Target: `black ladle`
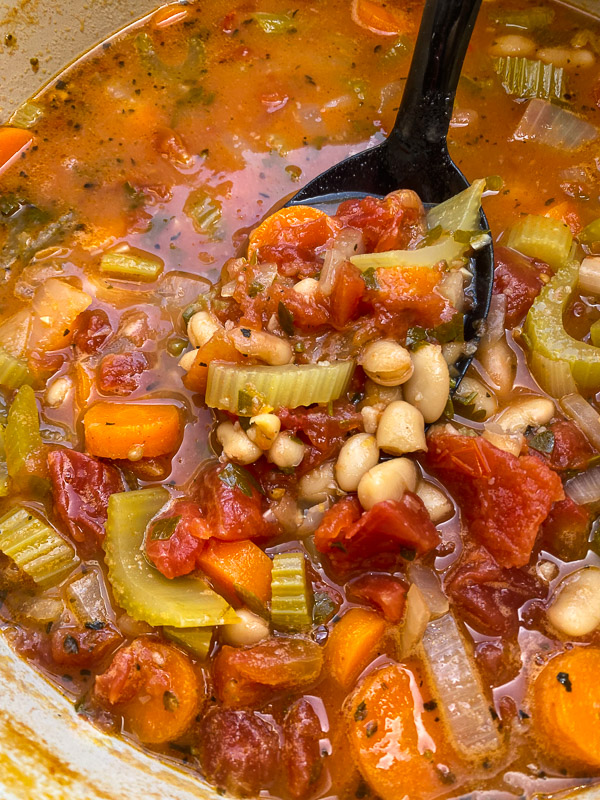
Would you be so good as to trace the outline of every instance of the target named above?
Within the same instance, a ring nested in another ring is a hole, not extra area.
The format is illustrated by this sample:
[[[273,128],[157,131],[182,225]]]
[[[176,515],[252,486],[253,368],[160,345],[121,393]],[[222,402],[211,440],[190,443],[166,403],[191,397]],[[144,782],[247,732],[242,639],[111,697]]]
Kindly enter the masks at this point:
[[[446,140],[460,73],[481,0],[426,0],[420,28],[396,121],[387,139],[378,145],[349,157],[319,175],[288,200],[285,205],[324,205],[337,207],[344,199],[369,195],[382,196],[396,189],[413,189],[426,205],[437,204],[468,187],[469,183],[449,155]],[[472,304],[465,318],[465,340],[476,340],[482,324],[488,313],[493,283],[493,250],[491,244],[477,252],[472,261],[473,283],[470,291]],[[456,366],[460,380],[472,360],[472,355],[460,359]],[[481,210],[481,225],[484,230],[489,228],[485,215]]]

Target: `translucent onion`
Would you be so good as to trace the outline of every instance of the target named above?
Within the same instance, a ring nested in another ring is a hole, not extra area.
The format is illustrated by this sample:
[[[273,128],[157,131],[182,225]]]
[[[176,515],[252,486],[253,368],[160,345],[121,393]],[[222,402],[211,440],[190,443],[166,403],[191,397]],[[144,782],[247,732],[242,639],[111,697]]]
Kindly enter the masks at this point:
[[[363,236],[361,231],[353,228],[344,228],[337,236],[331,249],[326,252],[319,280],[319,289],[324,296],[329,296],[332,292],[335,285],[340,268],[344,261],[349,260],[352,256],[363,254],[365,249]]]
[[[573,420],[577,424],[589,441],[596,449],[600,450],[600,415],[582,396],[577,393],[573,393],[566,396],[560,400],[560,404],[565,414]]]
[[[497,750],[501,744],[499,735],[490,712],[490,703],[484,692],[477,669],[471,656],[467,651],[454,617],[449,613],[429,623],[423,637],[423,646],[426,667],[434,686],[440,712],[459,752],[468,758],[485,756]]]
[[[573,151],[596,139],[599,133],[598,128],[572,113],[541,99],[535,99],[530,102],[515,132],[514,139],[521,141],[536,141],[561,150]]]
[[[554,398],[560,398],[573,393],[577,393],[577,386],[572,374],[569,364],[563,360],[553,360],[548,358],[537,351],[534,351],[531,356],[530,363],[531,372],[542,389]]]
[[[581,505],[596,503],[600,501],[600,465],[580,474],[566,482],[564,487],[567,495],[575,502]]]
[[[489,312],[486,320],[483,333],[480,342],[482,346],[496,343],[504,336],[505,330],[505,319],[507,304],[506,295],[498,294],[492,297],[490,304]]]
[[[414,562],[409,565],[408,572],[408,577],[411,582],[418,587],[429,609],[432,618],[436,618],[448,612],[449,608],[449,603],[447,598],[444,594],[441,587],[440,579],[435,571],[419,563]]]
[[[100,579],[96,570],[90,570],[73,582],[67,588],[66,593],[69,606],[81,623],[94,622],[106,622],[108,617],[106,605],[102,593]]]
[[[584,294],[590,294],[600,296],[600,257],[584,258],[580,266],[578,278],[578,288]]]

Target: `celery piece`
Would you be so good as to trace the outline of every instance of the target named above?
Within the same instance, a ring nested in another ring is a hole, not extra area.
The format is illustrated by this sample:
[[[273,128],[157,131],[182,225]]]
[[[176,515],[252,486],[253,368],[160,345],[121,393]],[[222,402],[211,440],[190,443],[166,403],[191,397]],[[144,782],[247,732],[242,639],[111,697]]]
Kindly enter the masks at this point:
[[[212,197],[206,190],[201,188],[190,193],[184,205],[184,213],[191,219],[195,229],[198,233],[205,236],[209,239],[214,241],[221,238],[221,232],[220,225],[222,213],[222,206],[221,202]]]
[[[544,100],[536,98],[531,100],[514,134],[514,139],[518,141],[535,141],[560,150],[569,151],[574,151],[595,140],[600,132],[597,127],[566,110]]]
[[[0,551],[10,558],[39,585],[44,588],[57,584],[78,565],[79,560],[72,546],[66,541],[50,526],[24,507],[18,506],[9,511],[0,518]]]
[[[202,627],[233,623],[238,621],[235,611],[203,581],[188,577],[167,579],[147,561],[144,552],[144,535],[147,525],[169,499],[168,491],[160,486],[130,492],[116,493],[109,498],[105,540],[103,544],[105,550],[108,575],[116,601],[134,618],[156,626],[170,626],[178,628]]]
[[[271,584],[271,618],[273,625],[276,629],[291,631],[299,631],[311,624],[311,615],[309,611],[309,604],[304,555],[299,552],[286,552],[275,555],[273,561]]]
[[[538,6],[534,6],[526,9],[492,9],[489,15],[491,20],[497,24],[506,26],[524,28],[522,29],[533,30],[547,27],[553,21],[555,14],[554,9]]]
[[[600,298],[600,256],[584,258],[580,266],[578,278],[578,285],[579,291],[583,294],[590,294]]]
[[[474,231],[480,228],[480,210],[482,195],[486,187],[486,179],[477,179],[467,189],[430,209],[427,215],[427,221],[429,230],[439,225],[445,231],[454,233],[456,231]]]
[[[0,424],[0,497],[8,496],[8,471],[6,463],[6,456],[4,438],[5,440],[5,427]]]
[[[600,349],[600,319],[591,325],[590,332],[590,336],[592,344]]]
[[[164,62],[157,53],[152,37],[146,33],[140,33],[135,40],[135,45],[142,63],[146,68],[156,76],[168,81],[195,81],[205,62],[205,46],[200,36],[191,36],[188,41],[188,51],[185,61],[175,65]]]
[[[143,256],[137,255],[131,252],[109,252],[102,255],[99,268],[101,273],[124,277],[131,279],[145,281],[153,281],[157,279],[163,270],[164,265],[161,259],[151,256]]]
[[[511,229],[508,239],[508,246],[519,251],[528,256],[536,258],[546,263],[555,270],[567,262],[573,241],[573,237],[567,225],[562,222],[548,217],[532,215],[527,215]]]
[[[583,244],[590,245],[600,242],[600,217],[590,223],[582,230],[578,236],[579,241]]]
[[[368,253],[352,256],[350,260],[362,273],[381,268],[422,267],[432,267],[442,262],[450,264],[463,256],[467,249],[464,243],[457,242],[452,236],[443,236],[435,244],[412,250],[393,250],[377,253]]]
[[[26,362],[9,354],[0,347],[0,385],[8,389],[16,389],[26,384],[31,384],[33,381],[33,377]]]
[[[321,363],[305,365],[262,366],[244,366],[213,362],[209,366],[205,401],[207,406],[238,413],[240,402],[247,403],[245,398],[260,396],[262,405],[274,409],[283,407],[294,408],[301,406],[308,406],[314,403],[327,403],[342,396],[349,384],[354,368],[354,361],[342,361],[333,363]]]
[[[579,266],[577,262],[570,261],[560,268],[547,285],[543,287],[528,313],[524,328],[526,343],[533,354],[537,353],[553,361],[562,361],[567,363],[578,386],[584,391],[596,391],[600,385],[600,349],[592,345],[575,339],[568,335],[563,325],[563,314],[571,296],[576,289]]]
[[[29,308],[22,309],[4,320],[0,325],[0,352],[3,352],[17,359],[23,360],[26,353],[32,325],[32,310],[30,306]]]
[[[560,359],[550,359],[540,353],[540,352],[536,351],[531,354],[530,363],[531,372],[543,391],[547,392],[551,397],[560,398],[566,395],[577,391],[577,386],[574,379],[568,362]]]
[[[39,105],[31,101],[27,101],[19,106],[9,119],[9,124],[15,127],[26,129],[34,127],[39,120],[44,116],[44,109]]]
[[[181,628],[166,626],[163,629],[163,634],[168,638],[187,649],[202,660],[206,659],[209,652],[213,634],[213,627]]]
[[[522,57],[507,56],[495,59],[494,68],[501,80],[503,86],[507,93],[522,99],[530,99],[537,98],[549,101],[559,102],[563,101],[566,90],[566,79],[563,68],[556,67],[552,64],[547,64],[539,60],[532,60]]]
[[[263,31],[268,34],[288,33],[293,31],[295,26],[293,16],[286,13],[260,12],[253,12],[252,17]]]
[[[47,481],[38,474],[42,468],[42,462],[45,462],[44,451],[40,430],[38,411],[34,393],[32,388],[28,386],[22,386],[17,392],[9,410],[7,423],[5,431],[5,441],[6,459],[8,474],[18,489],[31,489],[35,491],[45,491],[48,487]]]

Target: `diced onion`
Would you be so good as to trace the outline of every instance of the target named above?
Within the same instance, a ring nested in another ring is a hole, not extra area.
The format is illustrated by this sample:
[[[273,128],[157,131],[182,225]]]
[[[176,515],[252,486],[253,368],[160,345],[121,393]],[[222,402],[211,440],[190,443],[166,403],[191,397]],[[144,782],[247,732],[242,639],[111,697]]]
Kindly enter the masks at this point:
[[[500,747],[500,739],[490,712],[490,704],[484,692],[478,672],[471,656],[467,652],[453,614],[448,613],[430,622],[423,637],[423,645],[426,666],[435,687],[440,711],[459,751],[468,758],[490,754]]]
[[[567,495],[575,502],[581,505],[585,505],[598,502],[600,501],[600,466],[586,470],[586,471],[567,481],[564,488]]]
[[[482,346],[493,344],[497,342],[504,336],[505,330],[505,319],[507,304],[507,299],[505,295],[501,294],[494,294],[491,299],[490,306],[488,314],[480,341]]]
[[[548,358],[537,351],[534,351],[531,356],[530,365],[531,371],[541,388],[551,396],[555,398],[561,398],[568,394],[577,392],[577,386],[568,363],[562,360],[553,360]]]
[[[436,618],[448,612],[449,608],[449,603],[447,598],[443,593],[438,575],[430,568],[424,566],[416,562],[409,564],[408,573],[408,577],[411,582],[418,587],[429,609],[432,618]]]
[[[66,592],[69,606],[81,623],[100,621],[104,623],[107,619],[107,609],[102,593],[99,576],[95,570],[90,570],[73,582],[68,585]]]
[[[598,137],[598,128],[572,113],[541,99],[534,99],[529,104],[514,135],[515,139],[521,141],[536,141],[561,150],[573,151],[594,140]]]
[[[584,258],[580,266],[578,278],[578,287],[582,293],[586,294],[588,293],[593,295],[600,296],[600,257]]]
[[[561,406],[566,415],[572,419],[577,424],[589,441],[596,449],[600,450],[600,415],[580,394],[574,393],[563,397],[560,401]]]

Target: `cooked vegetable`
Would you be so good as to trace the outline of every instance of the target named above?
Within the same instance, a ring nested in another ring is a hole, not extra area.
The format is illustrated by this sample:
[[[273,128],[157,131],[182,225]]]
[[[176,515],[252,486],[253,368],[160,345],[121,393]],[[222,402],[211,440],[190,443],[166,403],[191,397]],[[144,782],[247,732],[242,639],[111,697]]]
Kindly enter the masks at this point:
[[[17,392],[9,410],[4,441],[7,469],[14,486],[20,489],[28,488],[35,492],[44,492],[48,488],[46,478],[47,469],[45,449],[41,438],[38,411],[33,388],[23,385]]]
[[[71,341],[76,319],[92,303],[92,297],[88,294],[65,280],[54,278],[48,278],[35,292],[32,305],[33,313],[30,337],[28,343],[30,350],[38,350],[42,352],[61,349],[69,345]]]
[[[248,259],[252,260],[257,258],[259,252],[262,248],[293,240],[301,246],[312,246],[323,244],[335,233],[339,226],[332,217],[319,209],[308,206],[291,206],[279,210],[265,220],[250,233],[248,248]]]
[[[489,13],[490,20],[501,25],[522,28],[528,30],[535,30],[541,28],[545,28],[553,21],[555,14],[554,9],[540,6],[535,6],[523,9],[509,9],[497,8],[494,6]]]
[[[35,126],[45,114],[44,109],[39,105],[32,101],[27,101],[17,108],[9,120],[9,124],[18,128],[29,129]]]
[[[82,625],[99,622],[103,623],[107,621],[108,615],[105,601],[102,592],[99,575],[96,570],[91,569],[69,584],[66,591],[67,600],[70,608]]]
[[[117,602],[135,619],[143,620],[152,625],[162,625],[180,628],[213,626],[238,621],[235,613],[226,602],[203,582],[192,578],[167,579],[148,563],[143,554],[144,533],[149,522],[165,504],[170,496],[164,488],[153,488],[128,492],[112,494],[108,504],[108,518],[104,543],[109,579]]]
[[[427,621],[429,621],[429,614],[433,618],[443,615],[448,611],[449,605],[448,598],[443,592],[438,573],[418,562],[414,562],[408,565],[407,575],[412,584],[418,588],[427,607],[429,613]]]
[[[268,34],[276,34],[288,32],[294,27],[294,20],[292,15],[285,13],[262,12],[256,11],[252,15],[252,17],[263,31]]]
[[[6,462],[5,439],[5,427],[0,425],[0,497],[7,496],[9,489],[9,484],[8,471]]]
[[[0,128],[0,172],[7,168],[18,156],[30,146],[33,140],[33,135],[18,127],[10,127],[4,126]]]
[[[454,233],[459,231],[468,232],[477,231],[479,227],[481,199],[486,186],[486,179],[480,179],[473,181],[470,187],[429,210],[427,217],[428,226],[430,230],[439,225],[443,231]]]
[[[363,273],[381,268],[410,267],[431,267],[443,262],[451,264],[461,258],[466,249],[465,245],[458,242],[451,236],[442,236],[437,243],[412,250],[391,250],[378,253],[367,253],[350,257],[350,261]]]
[[[600,712],[600,695],[598,688],[597,676],[600,669],[600,649],[591,647],[576,647],[551,659],[535,679],[532,696],[532,718],[537,736],[559,762],[570,762],[589,768],[600,768],[600,728],[597,723]]]
[[[571,573],[559,583],[554,592],[547,613],[550,623],[562,634],[570,638],[590,635],[600,624],[600,567],[588,566]]]
[[[255,366],[241,367],[212,361],[209,367],[206,394],[206,403],[209,407],[222,409],[234,413],[255,415],[262,412],[283,407],[292,408],[319,403],[327,403],[342,396],[348,385],[354,369],[354,361],[342,361],[333,363],[324,362],[316,364],[275,366]]]
[[[573,241],[573,237],[567,225],[549,217],[528,215],[522,219],[511,229],[508,240],[508,246],[518,250],[528,256],[534,257],[547,263],[555,270],[567,263]]]
[[[600,502],[600,465],[586,470],[565,483],[565,492],[573,501],[581,505]]]
[[[273,560],[271,583],[271,618],[273,625],[276,629],[290,631],[299,631],[309,626],[312,619],[309,607],[308,591],[304,555],[299,552],[276,553]]]
[[[426,667],[434,686],[439,708],[458,751],[466,758],[490,756],[500,747],[500,739],[490,712],[490,703],[485,695],[476,666],[468,652],[453,615],[449,613],[429,623],[423,637],[423,647]]]
[[[543,287],[528,313],[524,328],[527,343],[530,349],[553,361],[564,361],[570,366],[573,377],[579,386],[585,391],[592,390],[600,385],[600,351],[592,345],[573,339],[565,330],[562,319],[564,310],[576,285],[579,265],[575,262],[568,262],[561,267],[547,285]]]
[[[165,626],[162,633],[168,638],[191,652],[200,659],[204,660],[208,655],[212,641],[213,631],[213,627],[184,628],[180,628]]]
[[[33,376],[27,364],[23,361],[9,354],[0,348],[0,385],[8,389],[16,389],[25,384],[31,384],[33,381]]]
[[[13,560],[21,570],[31,577],[37,584],[44,588],[60,583],[66,575],[78,565],[79,560],[72,546],[67,542],[52,528],[30,510],[20,505],[5,513],[0,519],[0,551]]]
[[[600,257],[586,258],[581,262],[578,278],[578,287],[583,294],[589,293],[596,296],[600,296]]]
[[[246,540],[228,542],[212,539],[198,558],[199,566],[213,583],[216,589],[232,602],[236,604],[243,603],[259,613],[264,613],[271,593],[271,559],[253,542]]]
[[[198,189],[190,194],[184,206],[184,211],[191,219],[197,233],[201,234],[212,240],[220,239],[220,224],[222,213],[222,208],[221,203],[204,189]]]
[[[403,621],[395,630],[397,641],[398,658],[405,658],[413,653],[421,641],[427,626],[432,616],[430,608],[418,584],[414,583],[409,588],[406,599],[406,610]]]
[[[377,655],[377,648],[386,630],[386,622],[381,616],[373,611],[361,608],[350,608],[337,623],[330,634],[327,646],[327,662],[330,674],[344,689],[349,690],[354,684],[360,674]]]
[[[162,404],[134,404],[126,402],[99,402],[88,410],[83,419],[86,449],[93,455],[105,458],[139,460],[144,457],[153,457],[174,452],[179,444],[181,432],[181,420],[178,408],[174,405]]]
[[[31,327],[32,317],[32,313],[30,308],[24,308],[7,318],[0,325],[0,349],[16,359],[24,359],[26,352]]]
[[[592,344],[596,347],[600,348],[600,319],[591,325],[590,330],[590,336]]]
[[[560,404],[564,412],[569,418],[573,419],[585,435],[589,441],[596,449],[600,450],[600,417],[597,411],[578,393],[574,393],[566,396],[560,400]],[[600,369],[600,350],[599,352],[597,365]]]
[[[590,223],[578,234],[578,238],[581,243],[588,245],[592,245],[600,241],[600,217]]]
[[[503,85],[507,93],[523,99],[539,98],[545,100],[558,102],[563,100],[566,89],[566,80],[563,69],[552,64],[547,64],[539,60],[533,60],[523,57],[515,57],[509,56],[496,59],[494,63],[495,70],[500,77]]]
[[[550,359],[543,355],[538,351],[532,351],[530,359],[530,370],[542,389],[554,398],[559,398],[563,396],[577,391],[577,385],[574,379],[568,362],[561,359]]]
[[[104,253],[101,258],[99,268],[101,273],[134,280],[147,281],[154,281],[160,276],[164,266],[162,260],[149,254],[139,255],[132,252],[120,252],[115,251]]]
[[[551,147],[568,151],[574,151],[595,140],[598,135],[598,129],[594,126],[571,112],[540,99],[534,99],[529,104],[514,135],[515,140],[526,141],[536,141],[547,145]]]

